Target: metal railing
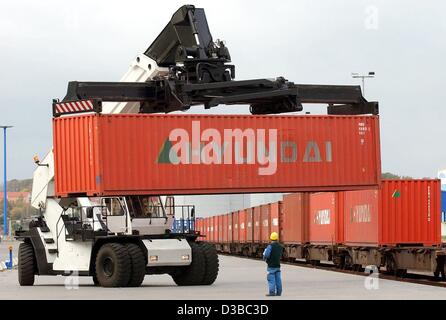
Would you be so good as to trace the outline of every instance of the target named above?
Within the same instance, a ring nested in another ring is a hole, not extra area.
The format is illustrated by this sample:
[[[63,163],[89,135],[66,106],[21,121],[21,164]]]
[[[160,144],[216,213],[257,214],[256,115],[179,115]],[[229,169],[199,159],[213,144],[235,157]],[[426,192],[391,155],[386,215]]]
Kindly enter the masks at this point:
[[[92,206],[71,208],[67,208],[62,211],[56,223],[56,245],[57,253],[59,250],[59,240],[63,232],[65,241],[73,241],[77,238],[82,241],[95,240],[96,234],[99,230],[95,230],[95,225],[99,223],[103,232],[109,233],[108,219],[107,213],[107,206],[96,205],[98,206]],[[176,205],[169,208],[171,213],[176,217],[171,228],[174,233],[195,233],[195,206],[191,205]],[[147,216],[148,219],[168,219],[162,206],[154,206],[155,212],[151,216]],[[87,214],[87,210],[92,210],[92,217],[88,219]],[[95,208],[100,208],[100,219],[95,212]],[[62,221],[62,226],[59,225]]]
[[[173,210],[175,219],[174,220],[172,228],[172,232],[177,233],[193,233],[195,230],[195,205],[175,205]]]
[[[100,230],[95,230],[95,224],[100,224],[103,231],[109,233],[107,216],[106,214],[104,220],[103,210],[107,208],[103,206],[90,206],[88,207],[67,208],[62,211],[56,223],[56,243],[57,255],[59,250],[59,238],[64,230],[64,241],[72,241],[76,240],[76,235],[80,236],[80,241],[93,240],[94,242],[95,236],[95,232]],[[100,220],[94,213],[94,208],[101,208]],[[93,212],[92,218],[86,217],[88,208],[92,208]],[[80,215],[67,214],[70,209],[72,214],[74,210],[78,211]],[[62,225],[59,231],[59,225],[62,220]],[[90,233],[90,237],[86,236]],[[104,221],[105,219],[105,224],[103,227]]]

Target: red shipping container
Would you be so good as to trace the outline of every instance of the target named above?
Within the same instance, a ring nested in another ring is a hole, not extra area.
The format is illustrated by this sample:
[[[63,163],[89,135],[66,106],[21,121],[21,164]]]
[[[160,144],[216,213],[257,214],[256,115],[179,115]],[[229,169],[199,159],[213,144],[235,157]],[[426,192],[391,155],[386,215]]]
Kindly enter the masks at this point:
[[[240,242],[239,229],[239,211],[236,211],[232,213],[232,240],[234,243],[238,243]]]
[[[229,213],[228,216],[228,228],[227,241],[230,243],[234,242],[233,241],[233,227],[232,229],[233,223],[233,213]]]
[[[379,121],[377,116],[330,116],[260,115],[162,115],[125,114],[121,115],[85,115],[53,118],[53,137],[55,172],[55,190],[57,196],[82,196],[147,194],[172,195],[226,193],[281,192],[369,189],[380,184],[380,158]]]
[[[253,216],[252,220],[253,224],[253,242],[262,242],[262,224],[261,217],[262,219],[261,212],[261,206],[257,206],[252,208]]]
[[[343,192],[325,192],[323,193],[314,193],[310,195],[309,237],[309,242],[316,244],[337,244],[343,242]]]
[[[242,243],[246,243],[247,241],[247,231],[248,227],[247,220],[247,213],[248,209],[246,210],[242,210],[238,211],[239,232],[239,242]]]
[[[441,244],[441,202],[440,198],[441,190],[440,180],[423,179],[419,180],[383,180],[380,190],[370,190],[350,192],[345,192],[344,208],[345,220],[345,243],[352,245],[377,246],[413,245],[433,246]]]
[[[379,226],[378,222],[379,218],[379,189],[372,189],[370,190],[362,190],[359,192],[345,192],[344,195],[344,239],[346,244],[363,246],[374,246],[379,244]]]
[[[280,229],[279,236],[282,242],[287,243],[303,244],[308,242],[309,210],[309,193],[296,193],[292,194],[284,195],[282,205],[282,209],[280,212]]]
[[[380,207],[381,231],[380,244],[413,244],[422,243],[425,245],[441,245],[441,184],[440,180],[389,180],[382,184],[381,193],[382,197]]]
[[[244,242],[250,243],[254,242],[254,220],[253,222],[254,216],[254,208],[249,208],[245,210],[246,214],[245,225],[246,223],[246,241]]]

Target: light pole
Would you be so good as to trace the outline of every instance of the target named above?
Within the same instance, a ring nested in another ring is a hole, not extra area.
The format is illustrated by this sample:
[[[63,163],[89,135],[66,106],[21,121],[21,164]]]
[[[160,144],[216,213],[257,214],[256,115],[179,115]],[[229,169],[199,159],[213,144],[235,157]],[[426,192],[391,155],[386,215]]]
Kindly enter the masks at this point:
[[[13,127],[11,126],[0,126],[0,128],[3,128],[4,138],[4,196],[3,217],[3,224],[4,228],[3,229],[3,233],[5,237],[8,235],[7,211],[7,163],[6,150],[7,152],[6,143],[7,129]]]
[[[364,75],[357,73],[352,73],[351,72],[352,78],[361,78],[362,80],[362,86],[363,96],[365,96],[365,83],[364,79],[367,78],[374,78],[375,76],[375,72],[368,72],[368,74],[364,74]]]

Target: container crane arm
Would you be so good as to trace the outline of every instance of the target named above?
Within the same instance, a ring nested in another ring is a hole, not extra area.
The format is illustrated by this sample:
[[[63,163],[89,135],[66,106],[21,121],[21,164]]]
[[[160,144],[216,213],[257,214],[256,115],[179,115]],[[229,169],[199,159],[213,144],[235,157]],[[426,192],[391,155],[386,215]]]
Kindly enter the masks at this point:
[[[203,105],[207,109],[223,104],[230,105],[249,104],[251,114],[274,114],[288,112],[302,111],[304,103],[328,104],[328,114],[340,115],[355,114],[378,114],[378,102],[369,102],[363,97],[359,86],[343,86],[296,84],[287,81],[283,78],[271,79],[263,79],[223,82],[190,84],[174,80],[158,80],[141,83],[105,82],[70,82],[66,96],[62,102],[55,101],[53,110],[55,116],[68,113],[57,111],[59,106],[83,100],[93,100],[99,106],[101,102],[116,101],[139,104],[138,113],[151,113],[181,111],[187,110],[194,105]],[[101,112],[99,108],[94,111]]]
[[[101,102],[116,101],[130,103],[139,102],[139,113],[149,113],[181,111],[187,110],[194,105],[204,105],[206,109],[222,104],[232,105],[237,104],[250,104],[253,113],[260,113],[261,108],[267,107],[275,111],[271,113],[299,111],[303,109],[297,99],[297,88],[282,77],[274,80],[262,79],[238,81],[190,84],[180,80],[172,80],[168,79],[147,81],[143,83],[131,82],[78,82],[74,81],[69,83],[67,94],[61,104],[56,101],[55,106],[74,103],[83,100],[93,100],[99,106]],[[59,112],[55,108],[55,116]]]
[[[304,103],[328,104],[328,114],[378,114],[378,102],[369,102],[363,97],[359,86],[342,86],[295,84],[280,77],[273,79],[260,79],[235,81],[235,66],[230,64],[231,58],[228,49],[223,41],[213,41],[203,8],[186,5],[175,12],[170,21],[160,34],[144,53],[138,56],[120,82],[70,82],[65,98],[60,102],[56,100],[53,105],[53,116],[65,114],[92,111],[107,113],[150,113],[184,111],[195,105],[203,105],[207,109],[223,104],[230,105],[248,104],[252,114],[271,114],[302,111]],[[92,108],[82,108],[83,100],[88,100]]]

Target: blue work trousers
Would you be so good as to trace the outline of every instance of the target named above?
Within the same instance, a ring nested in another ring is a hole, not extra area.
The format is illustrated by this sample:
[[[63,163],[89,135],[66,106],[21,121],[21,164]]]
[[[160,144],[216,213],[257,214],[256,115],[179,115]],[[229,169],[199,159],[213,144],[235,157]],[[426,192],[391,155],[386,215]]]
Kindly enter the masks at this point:
[[[280,296],[282,293],[282,289],[281,272],[280,268],[272,268],[268,267],[267,269],[268,275],[267,273],[267,278],[269,290],[269,294],[271,295],[275,295]]]

